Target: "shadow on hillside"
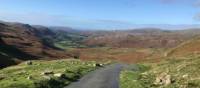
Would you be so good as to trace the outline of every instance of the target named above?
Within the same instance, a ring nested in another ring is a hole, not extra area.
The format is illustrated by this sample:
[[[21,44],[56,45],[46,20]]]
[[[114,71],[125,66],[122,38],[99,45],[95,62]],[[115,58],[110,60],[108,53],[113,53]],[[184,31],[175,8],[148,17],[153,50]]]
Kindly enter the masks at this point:
[[[31,55],[27,53],[20,50],[13,46],[5,44],[0,37],[0,68],[16,64],[18,63],[14,60],[16,59],[23,60],[21,61],[27,60],[31,60],[38,59],[39,57]]]

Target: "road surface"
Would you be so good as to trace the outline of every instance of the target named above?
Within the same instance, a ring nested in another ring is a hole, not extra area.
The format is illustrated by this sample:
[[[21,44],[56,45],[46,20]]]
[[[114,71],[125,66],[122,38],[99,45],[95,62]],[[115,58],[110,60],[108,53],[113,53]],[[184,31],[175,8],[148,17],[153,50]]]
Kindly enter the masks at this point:
[[[119,76],[120,72],[122,69],[123,68],[127,66],[128,65],[120,64],[116,64],[108,66],[107,66],[103,68],[97,70],[88,74],[82,78],[77,82],[75,82],[64,88],[119,88]]]

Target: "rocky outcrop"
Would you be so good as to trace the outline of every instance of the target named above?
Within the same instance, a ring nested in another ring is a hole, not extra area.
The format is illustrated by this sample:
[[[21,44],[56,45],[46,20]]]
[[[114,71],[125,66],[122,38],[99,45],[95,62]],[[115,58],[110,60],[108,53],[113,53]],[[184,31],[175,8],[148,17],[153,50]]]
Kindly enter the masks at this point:
[[[167,73],[163,73],[161,74],[157,77],[156,78],[155,83],[153,84],[158,85],[168,85],[172,83],[172,79],[170,74],[169,76]]]

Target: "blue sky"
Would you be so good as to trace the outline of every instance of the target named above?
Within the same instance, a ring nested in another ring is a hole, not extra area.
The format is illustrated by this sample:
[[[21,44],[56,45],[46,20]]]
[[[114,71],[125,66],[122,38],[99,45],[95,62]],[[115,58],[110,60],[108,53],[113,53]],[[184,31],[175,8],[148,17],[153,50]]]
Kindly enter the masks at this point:
[[[140,26],[146,24],[152,24],[157,25],[161,24],[178,25],[185,25],[183,24],[191,25],[200,23],[197,19],[199,19],[199,15],[200,11],[199,5],[200,1],[198,0],[0,0],[0,20],[16,22],[21,22],[25,23],[42,25],[51,26],[66,26],[78,28],[103,29],[109,29],[132,28],[139,25]]]

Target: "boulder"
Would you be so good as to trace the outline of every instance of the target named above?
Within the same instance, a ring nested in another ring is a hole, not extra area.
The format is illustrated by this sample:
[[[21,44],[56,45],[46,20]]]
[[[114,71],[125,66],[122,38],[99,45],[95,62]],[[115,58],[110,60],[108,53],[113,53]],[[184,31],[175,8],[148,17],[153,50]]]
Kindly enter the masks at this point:
[[[17,72],[17,74],[24,74],[28,73],[24,70]]]
[[[27,60],[26,65],[32,65],[34,63],[32,61],[28,61]]]
[[[188,78],[188,74],[186,74],[181,77],[185,78]]]
[[[61,73],[58,73],[54,74],[54,76],[60,78],[64,78],[65,76],[65,74]]]
[[[43,74],[41,75],[53,75],[55,73],[52,71],[46,71],[41,73]]]
[[[172,83],[171,79],[171,75],[166,75],[165,78],[165,85],[168,85]]]
[[[27,79],[30,80],[32,79],[32,76],[28,76]]]
[[[94,67],[103,67],[103,64],[95,63],[97,64],[93,64]]]
[[[49,76],[44,76],[42,77],[48,80],[50,80],[53,79]]]
[[[172,76],[165,73],[163,73],[157,77],[156,78],[155,82],[153,83],[156,85],[168,85],[172,83],[171,77]]]

